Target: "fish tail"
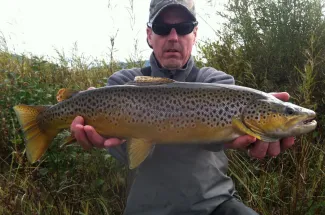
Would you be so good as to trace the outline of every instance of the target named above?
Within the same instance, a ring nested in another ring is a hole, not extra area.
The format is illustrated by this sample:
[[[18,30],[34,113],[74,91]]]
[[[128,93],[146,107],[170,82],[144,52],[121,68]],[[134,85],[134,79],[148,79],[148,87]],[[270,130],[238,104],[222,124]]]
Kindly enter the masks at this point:
[[[38,116],[44,111],[51,106],[35,106],[21,105],[17,105],[13,107],[16,114],[24,134],[26,145],[26,151],[27,159],[32,163],[36,162],[45,152],[49,146],[51,142],[58,133],[60,131],[52,130],[48,130],[42,129]]]

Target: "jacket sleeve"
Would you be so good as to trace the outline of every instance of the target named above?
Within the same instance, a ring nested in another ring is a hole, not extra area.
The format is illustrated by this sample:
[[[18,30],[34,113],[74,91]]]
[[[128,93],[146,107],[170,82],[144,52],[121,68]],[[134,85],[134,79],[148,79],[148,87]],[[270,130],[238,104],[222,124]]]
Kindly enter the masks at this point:
[[[204,67],[200,69],[197,78],[197,82],[210,83],[229,84],[235,84],[235,80],[234,80],[233,76],[230,75],[223,72],[210,67]]]
[[[142,74],[140,70],[141,69],[136,68],[134,69],[127,69],[118,71],[112,74],[108,79],[107,85],[122,85],[130,81],[133,81],[136,76],[141,76]]]
[[[118,85],[123,85],[129,81],[133,81],[136,76],[138,76],[142,75],[140,69],[124,69],[126,70],[121,70],[116,72],[108,78],[107,86]],[[125,164],[129,163],[127,158],[126,151],[126,143],[123,143],[123,144],[113,147],[108,148],[108,153],[110,154],[116,159]]]
[[[227,74],[223,72],[210,67],[204,67],[202,68],[201,68],[197,77],[197,82],[210,83],[227,84],[231,84],[231,85],[235,84],[235,80],[234,80],[233,76]],[[214,144],[212,143],[208,144],[202,145],[205,150],[217,152],[218,151],[220,151],[224,149],[224,145],[222,144]]]

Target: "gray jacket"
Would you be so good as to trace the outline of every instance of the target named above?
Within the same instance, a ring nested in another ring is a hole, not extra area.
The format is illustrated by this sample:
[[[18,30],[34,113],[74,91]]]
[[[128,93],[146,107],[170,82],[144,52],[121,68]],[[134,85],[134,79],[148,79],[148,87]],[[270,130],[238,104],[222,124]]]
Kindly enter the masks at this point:
[[[204,145],[156,145],[151,155],[137,168],[134,180],[129,192],[126,208],[124,214],[158,215],[179,215],[183,214],[190,215],[194,214],[203,215],[211,213],[217,206],[234,195],[235,191],[233,181],[226,174],[228,167],[228,160],[224,152],[222,144],[214,144]],[[150,63],[152,71],[151,76],[172,78],[178,81],[185,81],[194,64],[193,58],[191,57],[185,67],[180,70],[171,71],[160,68],[153,53],[150,58]],[[205,67],[200,69],[195,82],[234,84],[234,78],[220,71],[215,70],[214,68]],[[122,70],[115,73],[108,79],[108,85],[120,85],[132,80],[137,76],[142,75],[140,68],[130,69]],[[112,148],[108,151],[120,161],[127,163],[125,148],[125,144],[120,147]]]

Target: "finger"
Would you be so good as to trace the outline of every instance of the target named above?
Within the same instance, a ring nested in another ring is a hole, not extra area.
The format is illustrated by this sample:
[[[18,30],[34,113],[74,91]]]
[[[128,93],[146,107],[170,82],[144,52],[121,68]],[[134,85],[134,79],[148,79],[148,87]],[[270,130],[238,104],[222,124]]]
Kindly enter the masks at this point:
[[[290,95],[286,92],[281,92],[277,93],[270,93],[270,94],[283,101],[288,101],[290,97]]]
[[[76,124],[77,125],[79,124],[84,125],[84,121],[83,117],[79,116],[77,116],[72,122],[70,126],[70,130],[73,135],[74,133],[76,128]]]
[[[267,152],[267,156],[268,155],[272,157],[275,157],[279,155],[281,151],[280,145],[280,141],[276,141],[278,142],[270,142],[269,145]]]
[[[107,139],[104,143],[104,146],[105,148],[114,147],[119,145],[125,142],[125,140],[123,140],[116,138],[109,138],[111,139]]]
[[[281,144],[281,151],[284,151],[289,148],[293,146],[295,142],[295,138],[293,137],[290,137],[282,139]]]
[[[224,144],[225,148],[238,149],[244,149],[250,145],[252,143],[256,141],[256,138],[249,135],[243,135],[245,136],[241,136],[237,138],[233,141],[229,143]]]
[[[71,133],[76,139],[79,145],[80,145],[86,150],[88,150],[93,147],[90,145],[88,140],[85,134],[84,129],[84,121],[83,117],[79,116],[77,116],[72,122],[70,126],[70,129]]]
[[[92,148],[92,146],[89,142],[87,138],[86,134],[84,130],[84,126],[81,124],[77,124],[74,128],[74,136],[79,144],[80,145],[82,146],[84,150],[88,150]]]
[[[250,156],[258,159],[263,159],[266,155],[269,145],[267,142],[265,142],[258,140],[250,149],[249,154]]]
[[[92,145],[99,148],[103,148],[104,147],[104,143],[106,139],[97,133],[95,129],[91,126],[88,125],[84,126],[84,130],[86,134],[87,138]]]

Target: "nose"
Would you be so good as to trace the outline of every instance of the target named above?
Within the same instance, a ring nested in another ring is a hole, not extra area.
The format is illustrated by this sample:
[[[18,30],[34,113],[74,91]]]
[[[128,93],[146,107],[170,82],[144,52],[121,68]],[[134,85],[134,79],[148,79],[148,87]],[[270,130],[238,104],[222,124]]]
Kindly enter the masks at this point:
[[[173,41],[178,41],[178,35],[176,30],[174,29],[176,28],[172,28],[168,36],[168,40]]]

